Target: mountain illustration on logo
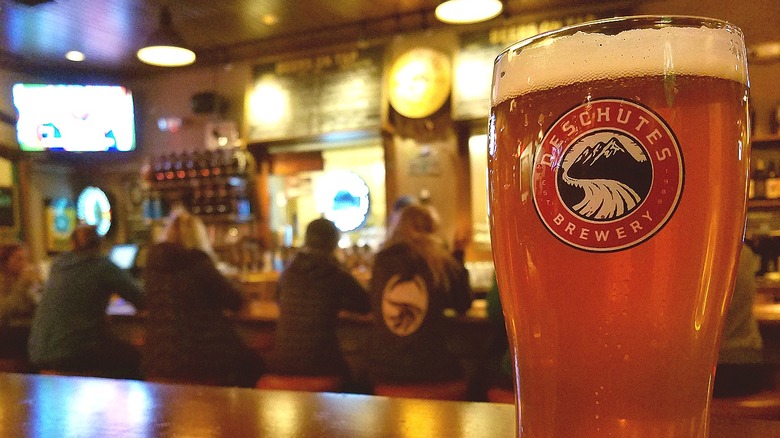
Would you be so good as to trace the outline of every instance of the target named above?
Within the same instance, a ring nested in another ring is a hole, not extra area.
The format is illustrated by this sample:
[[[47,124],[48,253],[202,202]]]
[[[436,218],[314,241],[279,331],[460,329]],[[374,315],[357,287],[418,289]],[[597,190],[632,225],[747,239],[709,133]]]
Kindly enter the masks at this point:
[[[607,160],[614,156],[621,158],[630,155],[626,149],[617,138],[613,137],[606,143],[600,142],[593,146],[584,148],[586,149],[575,159],[575,164],[580,163],[584,165],[594,166],[601,159]]]
[[[635,209],[648,194],[652,180],[652,166],[644,154],[638,159],[625,147],[623,141],[631,141],[626,135],[616,133],[606,141],[600,141],[581,150],[573,161],[567,160],[558,177],[558,185],[562,200],[573,212],[586,219],[595,220],[613,220],[625,216]]]

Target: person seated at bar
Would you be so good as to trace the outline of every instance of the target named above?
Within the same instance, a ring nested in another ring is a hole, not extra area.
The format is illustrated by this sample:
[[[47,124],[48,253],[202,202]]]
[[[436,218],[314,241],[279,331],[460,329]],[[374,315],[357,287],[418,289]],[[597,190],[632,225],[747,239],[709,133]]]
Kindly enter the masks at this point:
[[[333,376],[341,377],[344,387],[350,386],[350,370],[343,356],[337,336],[338,314],[343,310],[366,315],[370,310],[368,294],[361,285],[339,261],[336,256],[340,233],[332,221],[322,218],[311,221],[306,228],[303,247],[298,251],[282,273],[277,284],[280,310],[269,367],[271,373],[284,375]]]
[[[444,310],[450,307],[460,314],[469,309],[473,297],[466,269],[452,257],[436,234],[438,225],[429,209],[416,203],[403,208],[382,247],[375,257],[370,287],[373,314],[375,319],[368,351],[370,369],[374,383],[406,383],[457,380],[463,378],[463,372],[455,355],[448,349],[447,328]]]
[[[20,242],[11,242],[0,245],[0,359],[8,359],[15,360],[17,365],[26,364],[27,358],[26,348],[28,332],[26,322],[32,317],[39,298],[41,279],[38,271],[34,265],[29,263],[27,246]],[[25,320],[25,325],[18,323]]]
[[[162,241],[149,248],[143,275],[148,306],[145,343],[142,348],[142,369],[147,380],[230,386],[253,387],[263,370],[262,361],[242,340],[225,312],[236,312],[242,308],[244,300],[240,290],[218,270],[204,224],[199,218],[183,210],[176,210],[171,214],[167,228],[163,232]]]
[[[31,363],[38,369],[64,373],[86,374],[106,377],[140,379],[140,355],[135,347],[114,337],[111,332],[106,315],[106,309],[113,294],[117,294],[138,309],[144,308],[142,289],[130,275],[112,263],[102,252],[102,239],[93,225],[79,225],[70,236],[72,250],[61,255],[52,263],[50,273],[42,288],[41,300],[34,314],[28,342],[28,352]]]
[[[39,297],[39,290],[41,282],[40,276],[35,266],[29,263],[27,247],[20,242],[13,242],[0,245],[0,328],[6,325],[14,318],[28,318],[32,316]]]
[[[726,314],[713,389],[713,397],[726,397],[743,396],[757,393],[771,386],[771,382],[767,366],[764,362],[763,343],[756,320],[753,314],[753,306],[756,293],[755,274],[758,268],[758,262],[756,256],[747,245],[743,245],[738,262],[737,278],[731,301]]]

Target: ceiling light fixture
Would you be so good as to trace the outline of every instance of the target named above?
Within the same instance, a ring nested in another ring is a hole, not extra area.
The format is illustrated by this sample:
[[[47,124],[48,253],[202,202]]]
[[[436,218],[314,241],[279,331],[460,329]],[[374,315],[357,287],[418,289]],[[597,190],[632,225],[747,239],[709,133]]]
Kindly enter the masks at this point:
[[[172,67],[183,66],[191,64],[195,61],[196,57],[195,53],[186,47],[183,38],[174,30],[170,11],[167,6],[163,6],[160,16],[160,21],[158,29],[151,34],[143,48],[137,51],[137,57],[143,62],[151,65],[167,67]]]
[[[770,63],[780,61],[780,41],[770,41],[751,46],[747,49],[749,61],[755,63]]]
[[[440,21],[450,24],[464,24],[475,23],[489,20],[499,15],[503,9],[503,3],[499,0],[445,0],[436,7],[435,11],[435,15]]]
[[[83,52],[72,50],[74,51],[69,51],[65,54],[65,58],[71,61],[76,62],[80,62],[85,60],[85,56]]]

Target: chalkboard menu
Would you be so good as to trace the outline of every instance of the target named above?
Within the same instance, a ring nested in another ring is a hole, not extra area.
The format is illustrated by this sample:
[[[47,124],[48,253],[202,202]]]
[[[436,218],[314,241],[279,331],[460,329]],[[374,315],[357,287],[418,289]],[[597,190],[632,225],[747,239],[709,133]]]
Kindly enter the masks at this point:
[[[466,120],[487,118],[490,110],[490,93],[492,81],[492,71],[495,58],[506,48],[518,41],[548,31],[598,18],[593,13],[534,22],[508,25],[484,31],[465,33],[460,35],[460,48],[454,60],[454,82],[452,98],[453,112],[453,120]]]
[[[380,46],[366,49],[356,49],[259,65],[254,67],[254,83],[247,100],[247,117],[250,142],[257,142],[313,136],[336,132],[378,129],[381,122],[381,84],[383,51]]]

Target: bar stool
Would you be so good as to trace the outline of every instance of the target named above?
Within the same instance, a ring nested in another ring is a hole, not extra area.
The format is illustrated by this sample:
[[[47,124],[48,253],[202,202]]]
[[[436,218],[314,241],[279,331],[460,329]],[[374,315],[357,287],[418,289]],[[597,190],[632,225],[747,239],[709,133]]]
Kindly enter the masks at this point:
[[[63,376],[86,377],[106,377],[99,372],[83,371],[69,371],[53,369],[42,369],[38,371],[38,374],[45,375]]]
[[[199,378],[195,379],[191,378],[147,377],[145,377],[144,380],[151,383],[182,385],[191,385],[214,386],[227,386],[217,378],[213,378],[209,379],[205,378]]]
[[[513,389],[509,389],[497,386],[492,386],[487,391],[487,398],[489,402],[515,404],[515,395]]]
[[[768,389],[755,394],[745,396],[718,398],[713,398],[710,407],[711,414],[721,417],[728,417],[770,420],[780,420],[780,390],[776,389]]]
[[[410,398],[439,400],[462,401],[467,400],[467,396],[468,384],[466,380],[457,380],[453,381],[433,382],[424,382],[403,384],[395,383],[375,383],[373,393],[380,396]]]
[[[0,372],[13,373],[25,373],[29,371],[30,367],[26,360],[18,358],[0,358]]]
[[[257,382],[256,386],[258,389],[318,392],[339,392],[345,380],[340,376],[302,376],[294,375],[264,374]]]

